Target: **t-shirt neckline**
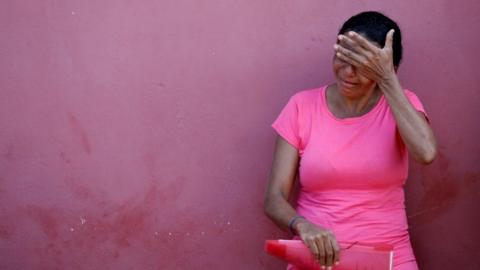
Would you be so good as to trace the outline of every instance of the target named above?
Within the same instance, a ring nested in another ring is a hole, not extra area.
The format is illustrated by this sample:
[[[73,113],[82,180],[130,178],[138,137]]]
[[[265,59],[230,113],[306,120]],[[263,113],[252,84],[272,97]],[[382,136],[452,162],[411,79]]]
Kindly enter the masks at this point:
[[[336,121],[343,123],[353,123],[364,120],[364,119],[369,117],[377,111],[378,111],[384,101],[384,95],[382,94],[379,99],[371,110],[360,116],[343,118],[339,118],[334,115],[330,110],[328,106],[327,99],[326,95],[328,84],[321,89],[320,94],[321,95],[320,99],[321,99],[324,106],[324,111],[326,111],[330,118]]]

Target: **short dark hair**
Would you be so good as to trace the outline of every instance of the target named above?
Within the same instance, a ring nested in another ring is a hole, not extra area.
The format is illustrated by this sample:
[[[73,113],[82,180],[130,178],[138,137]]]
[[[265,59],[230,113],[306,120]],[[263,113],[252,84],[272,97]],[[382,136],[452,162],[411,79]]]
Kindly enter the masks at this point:
[[[385,44],[386,36],[389,30],[394,29],[393,44],[392,43],[393,55],[393,63],[397,69],[402,58],[402,53],[401,32],[399,27],[396,22],[381,13],[374,11],[366,11],[353,16],[346,21],[340,29],[338,34],[344,34],[349,31],[353,31],[361,34],[371,41],[378,43],[382,48]]]

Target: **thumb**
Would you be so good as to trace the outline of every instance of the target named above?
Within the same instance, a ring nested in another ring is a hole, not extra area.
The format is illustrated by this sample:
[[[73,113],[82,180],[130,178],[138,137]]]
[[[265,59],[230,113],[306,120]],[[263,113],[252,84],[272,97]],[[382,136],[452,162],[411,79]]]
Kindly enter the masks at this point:
[[[395,31],[394,29],[391,29],[387,34],[384,48],[388,48],[390,49],[392,48],[393,40],[393,35]]]

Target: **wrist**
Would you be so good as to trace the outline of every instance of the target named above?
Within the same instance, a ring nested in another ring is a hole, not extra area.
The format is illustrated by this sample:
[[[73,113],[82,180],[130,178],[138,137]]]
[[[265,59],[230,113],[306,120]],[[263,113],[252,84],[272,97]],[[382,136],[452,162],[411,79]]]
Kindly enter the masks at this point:
[[[289,227],[292,234],[299,234],[299,232],[304,224],[309,222],[303,217],[301,216],[295,216],[294,219],[292,217],[292,221],[290,226]]]
[[[398,77],[397,77],[396,73],[392,73],[382,77],[382,79],[377,82],[378,86],[382,92],[388,91],[390,89],[395,88],[396,85],[399,85]]]
[[[290,219],[288,226],[289,230],[293,233],[291,234],[297,234],[298,232],[298,224],[301,224],[303,220],[304,222],[305,220],[302,216],[296,215]]]

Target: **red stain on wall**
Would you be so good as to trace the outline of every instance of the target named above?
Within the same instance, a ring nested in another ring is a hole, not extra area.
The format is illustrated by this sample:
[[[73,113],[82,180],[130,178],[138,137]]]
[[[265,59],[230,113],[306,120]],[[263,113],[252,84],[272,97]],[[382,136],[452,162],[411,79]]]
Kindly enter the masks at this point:
[[[4,156],[6,160],[11,162],[14,161],[14,145],[12,142],[8,144],[7,150],[4,155]]]
[[[190,215],[186,215],[177,222],[175,227],[167,228],[160,225],[162,218],[158,219],[157,213],[159,208],[172,207],[181,193],[187,180],[181,176],[160,185],[155,172],[154,159],[152,155],[146,154],[145,162],[148,178],[145,194],[133,197],[121,203],[116,204],[104,199],[96,192],[84,186],[75,177],[66,177],[64,181],[69,191],[73,194],[75,199],[95,206],[67,212],[67,210],[54,207],[27,206],[26,210],[27,216],[33,220],[44,234],[48,237],[48,241],[37,252],[43,256],[51,258],[51,262],[44,262],[43,266],[61,269],[72,263],[72,256],[77,263],[76,267],[91,263],[99,266],[99,262],[90,254],[101,254],[101,259],[111,258],[116,260],[130,248],[141,248],[147,250],[144,256],[155,256],[151,254],[167,248],[181,250],[177,245],[183,241],[183,232],[188,231],[193,233],[201,222],[187,221],[194,217]],[[197,256],[203,252],[197,252]],[[190,253],[187,248],[186,254]],[[65,257],[65,253],[70,255]]]
[[[480,181],[480,172],[477,172],[469,171],[464,174],[464,184],[465,188],[469,190],[477,185]]]
[[[108,203],[97,202],[98,208],[86,209],[82,211],[68,212],[54,208],[46,208],[30,206],[27,209],[27,214],[39,227],[44,234],[48,237],[48,241],[36,252],[50,258],[50,262],[44,262],[49,267],[57,267],[62,269],[73,262],[77,262],[77,267],[91,263],[99,265],[99,260],[114,259],[118,258],[123,249],[139,245],[148,237],[153,237],[151,231],[153,214],[151,201],[145,200],[139,201],[131,200],[120,205],[115,205]],[[100,258],[91,257],[94,254]],[[68,258],[63,256],[69,254]]]
[[[11,221],[7,220],[6,222],[5,219],[1,221],[0,226],[0,239],[8,239],[11,237],[15,230],[15,228],[13,224],[10,224]]]
[[[26,214],[34,221],[39,225],[44,234],[51,240],[55,240],[59,234],[59,220],[62,220],[61,212],[56,209],[51,209],[35,206],[26,206]]]
[[[71,160],[64,151],[61,151],[59,155],[62,160],[67,164],[70,164],[72,161]]]
[[[409,219],[415,219],[415,221],[421,223],[430,222],[447,211],[451,205],[459,195],[460,193],[459,187],[456,179],[450,171],[450,162],[446,156],[440,151],[435,162],[432,165],[422,168],[421,173],[421,180],[424,191],[419,208],[415,213],[409,214]]]
[[[66,185],[70,190],[76,198],[80,199],[85,200],[91,197],[92,197],[93,191],[89,188],[85,186],[78,184],[78,179],[77,179],[73,177],[69,176],[64,179],[64,181]]]
[[[75,115],[69,112],[67,115],[68,115],[68,120],[72,130],[74,134],[78,139],[82,147],[87,154],[91,154],[92,149],[91,148],[91,144],[90,142],[86,131],[82,124],[80,123]]]

